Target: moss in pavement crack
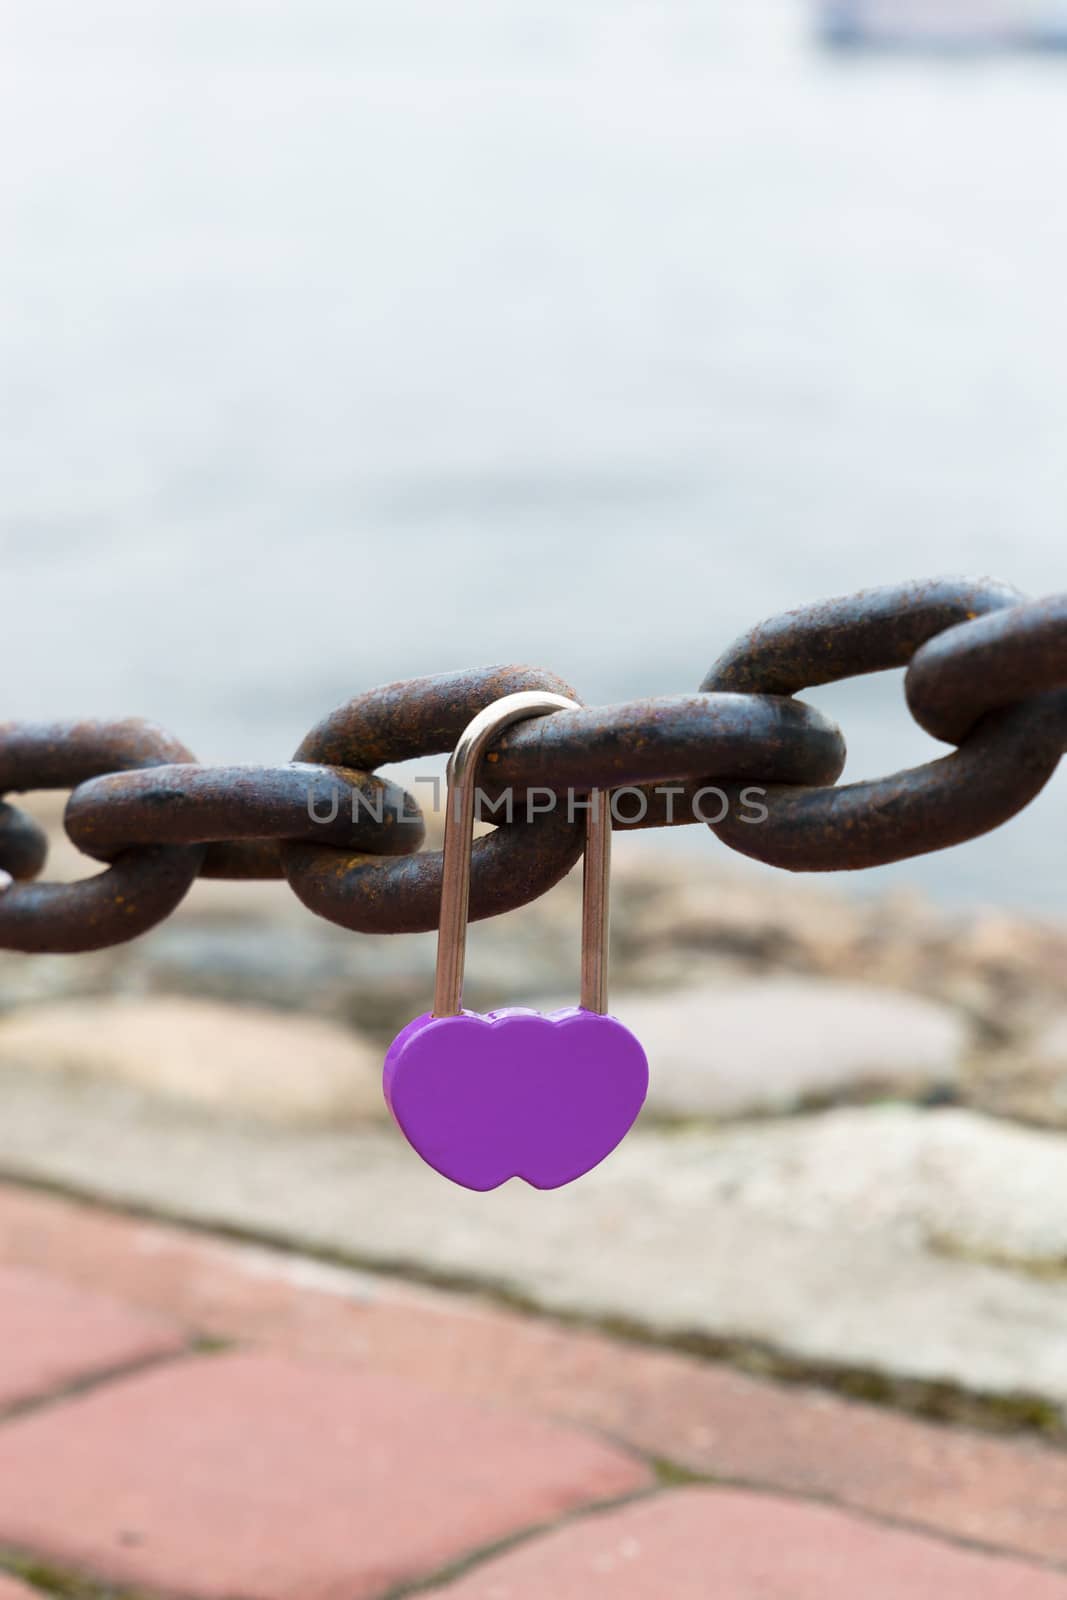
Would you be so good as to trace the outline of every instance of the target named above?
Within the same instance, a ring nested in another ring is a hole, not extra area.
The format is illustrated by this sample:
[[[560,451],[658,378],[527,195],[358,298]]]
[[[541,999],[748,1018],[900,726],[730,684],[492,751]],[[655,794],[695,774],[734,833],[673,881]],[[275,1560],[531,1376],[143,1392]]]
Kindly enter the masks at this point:
[[[144,1592],[115,1587],[63,1569],[34,1557],[11,1552],[0,1552],[0,1573],[16,1578],[33,1590],[57,1600],[151,1600]]]
[[[799,1358],[778,1347],[751,1340],[678,1329],[651,1328],[627,1318],[586,1314],[545,1306],[505,1281],[468,1273],[433,1268],[404,1257],[380,1258],[292,1239],[283,1232],[238,1225],[223,1217],[188,1218],[162,1207],[94,1194],[50,1180],[0,1171],[0,1179],[77,1201],[90,1208],[145,1218],[189,1233],[277,1250],[281,1255],[303,1257],[348,1270],[473,1296],[489,1304],[558,1325],[603,1334],[629,1344],[729,1366],[762,1380],[811,1388],[937,1422],[968,1427],[988,1433],[1039,1435],[1046,1443],[1067,1447],[1067,1416],[1059,1405],[1034,1392],[981,1393],[949,1382],[900,1376],[842,1364]]]

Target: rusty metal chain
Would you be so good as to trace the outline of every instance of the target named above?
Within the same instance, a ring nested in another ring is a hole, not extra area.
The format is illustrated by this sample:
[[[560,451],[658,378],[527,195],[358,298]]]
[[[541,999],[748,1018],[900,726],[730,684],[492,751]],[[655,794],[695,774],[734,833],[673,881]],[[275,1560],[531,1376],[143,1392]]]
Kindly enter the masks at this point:
[[[1025,806],[1049,780],[1067,744],[1067,595],[1032,601],[994,580],[943,579],[872,590],[802,608],[761,624],[719,657],[696,693],[556,713],[511,727],[488,756],[482,783],[484,812],[500,825],[474,843],[470,915],[488,918],[537,898],[568,872],[583,849],[584,813],[573,802],[596,787],[639,802],[614,816],[614,826],[647,828],[704,820],[733,850],[798,871],[855,870],[947,847],[993,829]],[[441,853],[422,851],[424,821],[412,796],[375,773],[379,766],[448,753],[475,712],[504,694],[533,689],[579,698],[553,674],[531,667],[500,667],[393,683],[352,699],[315,726],[284,766],[206,767],[166,732],[142,720],[0,725],[0,793],[69,789],[64,825],[75,846],[107,867],[94,877],[67,884],[38,883],[48,844],[36,822],[9,804],[0,803],[0,948],[71,953],[118,944],[152,928],[177,906],[197,876],[248,879],[284,878],[312,912],[365,933],[419,931],[436,927],[441,884]],[[907,705],[925,731],[957,748],[938,760],[874,781],[836,785],[846,757],[843,736],[829,717],[795,697],[803,689],[889,668],[904,668]],[[710,821],[696,804],[709,789],[724,798],[723,814]],[[506,797],[529,801],[528,816],[500,816]],[[749,792],[762,797],[758,820],[743,810]]]
[[[882,779],[833,787],[768,785],[768,817],[759,829],[741,826],[732,814],[715,827],[716,834],[734,849],[772,865],[806,872],[869,868],[962,843],[1000,825],[1029,803],[1051,777],[1067,742],[1067,635],[1063,627],[1064,598],[1043,602],[1036,612],[1015,589],[994,580],[946,580],[873,590],[803,608],[758,626],[720,657],[701,684],[704,690],[738,688],[750,693],[792,694],[802,689],[884,669],[906,667],[910,702],[930,730],[960,746],[953,754]],[[1015,705],[1011,678],[1023,685]],[[943,701],[936,686],[947,685]],[[977,630],[978,647],[968,646]]]

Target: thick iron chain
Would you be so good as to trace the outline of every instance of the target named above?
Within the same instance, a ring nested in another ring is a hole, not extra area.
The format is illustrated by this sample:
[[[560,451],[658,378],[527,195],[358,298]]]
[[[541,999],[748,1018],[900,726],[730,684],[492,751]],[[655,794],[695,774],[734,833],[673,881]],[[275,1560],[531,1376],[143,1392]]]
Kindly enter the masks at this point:
[[[1049,780],[1067,744],[1067,595],[1032,601],[994,580],[943,579],[872,590],[804,608],[764,622],[721,655],[696,693],[558,713],[512,727],[487,758],[483,786],[486,810],[501,825],[475,842],[470,916],[489,917],[538,897],[568,872],[582,851],[583,817],[561,802],[503,822],[493,809],[503,795],[573,797],[597,788],[634,792],[638,807],[615,815],[615,826],[645,828],[707,819],[695,800],[711,786],[726,797],[725,814],[710,823],[719,838],[743,853],[795,871],[856,870],[943,848],[985,833],[1023,808]],[[175,909],[197,876],[286,879],[310,910],[352,929],[376,932],[418,931],[436,927],[441,879],[440,853],[420,852],[424,822],[412,796],[375,774],[380,765],[447,753],[475,712],[506,693],[535,688],[578,698],[571,687],[540,668],[500,667],[389,684],[349,701],[318,724],[283,767],[207,768],[163,730],[143,721],[0,725],[0,793],[69,789],[65,827],[79,850],[107,864],[103,873],[71,884],[36,883],[48,846],[37,824],[9,804],[0,804],[0,948],[71,953],[120,943],[149,929]],[[830,718],[793,696],[804,688],[890,668],[905,668],[906,702],[923,729],[958,748],[939,760],[874,781],[836,786],[846,756],[843,736]],[[763,800],[758,827],[737,802],[753,785]]]

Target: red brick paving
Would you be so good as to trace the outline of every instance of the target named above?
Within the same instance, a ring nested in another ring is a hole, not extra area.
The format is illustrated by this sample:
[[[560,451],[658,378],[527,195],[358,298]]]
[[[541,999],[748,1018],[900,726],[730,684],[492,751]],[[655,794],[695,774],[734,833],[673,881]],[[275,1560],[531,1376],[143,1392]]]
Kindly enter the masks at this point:
[[[238,1353],[174,1363],[0,1428],[0,1544],[41,1553],[60,1566],[83,1569],[116,1581],[199,1597],[245,1597],[250,1600],[362,1600],[399,1583],[430,1575],[467,1553],[586,1505],[646,1489],[652,1478],[644,1465],[590,1436],[531,1418],[492,1411],[388,1375]]]
[[[0,1265],[0,1410],[112,1369],[133,1364],[180,1349],[185,1341],[174,1323],[95,1293],[81,1290],[30,1269]]]
[[[646,1487],[649,1474],[603,1437],[715,1478],[756,1485],[770,1495],[707,1488],[647,1495],[621,1512],[582,1514],[561,1530],[539,1533],[442,1592],[451,1600],[597,1600],[603,1561],[612,1600],[810,1600],[898,1600],[1065,1600],[1067,1579],[1018,1557],[1067,1566],[1067,1451],[937,1426],[820,1393],[751,1379],[727,1368],[498,1310],[470,1298],[436,1293],[81,1207],[77,1204],[0,1185],[0,1378],[33,1360],[35,1395],[151,1352],[132,1335],[115,1361],[101,1356],[100,1328],[116,1325],[173,1352],[187,1329],[238,1339],[268,1352],[175,1360],[142,1375],[107,1378],[91,1393],[0,1424],[0,1543],[150,1591],[253,1600],[359,1600],[483,1552],[497,1540]],[[820,1499],[927,1530],[937,1539],[810,1503]],[[948,1542],[960,1537],[1015,1554],[1007,1561]]]
[[[0,1260],[38,1261],[53,1271],[221,1336],[266,1342],[296,1354],[358,1362],[375,1370],[419,1378],[443,1390],[548,1415],[590,1428],[703,1475],[826,1500],[1067,1567],[1067,1451],[929,1424],[823,1393],[759,1381],[720,1366],[501,1311],[459,1296],[425,1292],[385,1279],[368,1278],[363,1302],[309,1286],[317,1270],[270,1253],[246,1250],[176,1229],[91,1210],[51,1197],[0,1186]]]
[[[838,1511],[738,1491],[691,1489],[671,1492],[612,1513],[585,1518],[485,1564],[456,1584],[432,1592],[435,1600],[600,1600],[859,1600],[1066,1600],[1067,1578],[1010,1560],[987,1558],[922,1536],[875,1525]]]

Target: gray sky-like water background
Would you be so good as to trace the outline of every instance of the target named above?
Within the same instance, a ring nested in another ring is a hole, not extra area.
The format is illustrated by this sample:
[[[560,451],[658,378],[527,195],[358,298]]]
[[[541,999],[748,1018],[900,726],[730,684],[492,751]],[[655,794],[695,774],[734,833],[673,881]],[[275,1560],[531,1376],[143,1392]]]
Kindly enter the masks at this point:
[[[1067,58],[1024,54],[837,54],[820,49],[802,0],[511,0],[301,0],[7,0],[0,15],[0,296],[4,717],[141,713],[161,721],[207,760],[284,760],[323,710],[378,682],[467,664],[525,660],[553,667],[591,702],[694,689],[714,655],[758,618],[831,593],[938,572],[996,573],[1035,593],[1063,588],[1067,467]],[[1063,777],[1020,820],[966,849],[863,876],[864,889],[913,880],[949,901],[1000,901],[1064,913]],[[907,718],[896,674],[812,694],[847,730],[850,777],[873,776],[939,751]],[[700,829],[685,829],[671,848],[721,849]]]

